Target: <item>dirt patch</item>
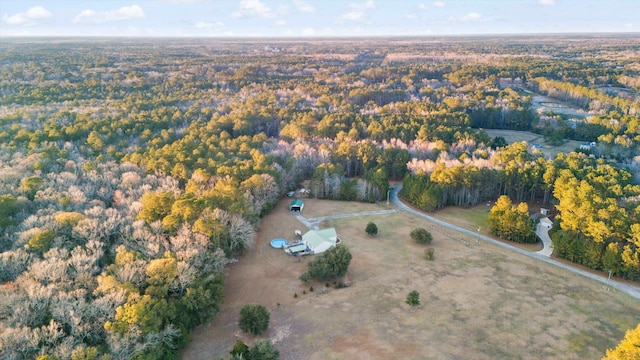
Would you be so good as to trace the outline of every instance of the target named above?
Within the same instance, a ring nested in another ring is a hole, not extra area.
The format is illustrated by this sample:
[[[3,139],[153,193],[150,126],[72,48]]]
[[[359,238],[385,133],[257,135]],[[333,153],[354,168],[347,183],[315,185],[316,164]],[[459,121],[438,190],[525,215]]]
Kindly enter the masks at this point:
[[[345,214],[370,211],[394,209],[396,207],[392,204],[386,206],[386,202],[370,203],[363,203],[351,201],[323,200],[304,197],[306,198],[299,198],[304,201],[304,208],[301,214],[307,218],[311,218],[334,215],[341,214]]]
[[[403,212],[393,214],[332,220],[322,224],[320,228],[333,226],[354,255],[348,276],[353,285],[339,290],[323,282],[301,283],[297,277],[306,270],[306,260],[297,260],[269,246],[268,242],[275,237],[291,238],[293,231],[302,227],[288,212],[288,201],[284,200],[271,214],[263,219],[256,247],[248,251],[241,261],[228,269],[225,288],[226,300],[221,306],[221,313],[211,324],[196,329],[191,343],[182,355],[184,359],[214,359],[226,356],[237,338],[249,343],[255,339],[240,332],[236,323],[240,306],[249,303],[260,303],[271,309],[271,325],[264,337],[273,339],[283,359],[494,359],[498,358],[547,359],[595,359],[601,357],[607,347],[614,347],[626,330],[640,322],[640,304],[622,293],[603,290],[600,283],[494,246],[439,227],[425,220]],[[408,237],[414,227],[423,227],[433,233],[435,260],[428,261],[423,258],[426,247],[417,244]],[[413,309],[403,302],[412,289],[420,292],[421,305]],[[363,229],[370,220],[378,224],[379,234],[374,237],[367,236]],[[319,201],[315,208],[337,206],[339,202]],[[370,210],[369,203],[353,212]]]

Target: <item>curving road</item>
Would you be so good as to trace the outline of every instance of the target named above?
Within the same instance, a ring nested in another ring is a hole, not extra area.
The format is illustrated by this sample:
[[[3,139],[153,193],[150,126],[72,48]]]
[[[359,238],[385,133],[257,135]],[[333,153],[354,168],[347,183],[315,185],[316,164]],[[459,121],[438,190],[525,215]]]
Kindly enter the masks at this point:
[[[478,239],[510,250],[525,256],[530,257],[600,282],[604,284],[625,293],[635,299],[640,301],[640,288],[613,280],[609,280],[605,277],[585,271],[581,269],[556,261],[550,258],[551,242],[548,236],[547,229],[542,229],[538,228],[538,232],[543,233],[548,241],[545,245],[542,251],[533,253],[502,242],[497,241],[491,238],[466,229],[435,218],[413,209],[402,202],[397,195],[398,191],[402,188],[402,184],[392,187],[390,199],[399,209],[413,214],[452,230],[460,232]],[[543,243],[545,239],[541,236]]]
[[[537,253],[547,257],[551,256],[553,252],[552,242],[549,236],[548,232],[552,225],[552,222],[546,217],[541,219],[537,226],[536,234],[541,240],[543,244],[543,249],[537,252]]]

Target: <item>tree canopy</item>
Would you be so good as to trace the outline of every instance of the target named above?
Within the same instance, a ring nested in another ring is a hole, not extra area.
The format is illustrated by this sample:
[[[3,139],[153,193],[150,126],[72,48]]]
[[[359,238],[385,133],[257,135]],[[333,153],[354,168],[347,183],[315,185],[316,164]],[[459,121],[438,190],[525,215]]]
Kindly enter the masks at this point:
[[[309,269],[308,273],[311,278],[322,280],[330,280],[344,276],[347,272],[352,256],[347,246],[341,245],[332,248],[317,256],[307,264]]]

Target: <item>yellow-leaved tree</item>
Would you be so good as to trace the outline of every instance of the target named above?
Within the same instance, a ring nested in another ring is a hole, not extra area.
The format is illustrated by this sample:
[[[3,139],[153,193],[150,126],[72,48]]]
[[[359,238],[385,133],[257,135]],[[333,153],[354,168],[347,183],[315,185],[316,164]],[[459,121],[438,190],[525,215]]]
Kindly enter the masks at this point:
[[[640,323],[635,329],[631,329],[626,332],[625,336],[615,349],[609,349],[606,351],[606,355],[602,360],[640,360]]]

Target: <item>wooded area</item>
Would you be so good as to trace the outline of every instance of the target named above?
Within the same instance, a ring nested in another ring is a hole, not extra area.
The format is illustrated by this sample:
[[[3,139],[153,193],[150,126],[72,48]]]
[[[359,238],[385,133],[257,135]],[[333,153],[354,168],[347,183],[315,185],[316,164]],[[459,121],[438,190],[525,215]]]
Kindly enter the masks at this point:
[[[177,40],[144,39],[85,41],[81,39],[46,40],[2,39],[0,48],[0,358],[30,358],[48,354],[60,358],[176,358],[193,328],[213,318],[222,299],[222,271],[252,245],[260,220],[282,196],[309,179],[312,197],[375,202],[386,199],[390,180],[404,180],[403,196],[422,209],[433,210],[449,205],[467,207],[505,195],[513,202],[537,202],[558,209],[552,236],[557,256],[634,281],[640,278],[640,186],[633,180],[640,137],[640,103],[638,96],[640,42],[637,38],[600,36],[577,43],[563,38],[416,39],[303,41]],[[548,157],[527,143],[505,144],[504,139],[492,138],[481,128],[529,130],[546,137],[572,138],[597,143],[592,150]],[[574,120],[563,114],[537,113],[532,97],[533,91],[589,111],[587,117]],[[503,213],[523,214],[529,210],[505,201]],[[610,87],[627,89],[626,96],[601,90]],[[520,233],[513,240],[529,242],[529,234]]]

